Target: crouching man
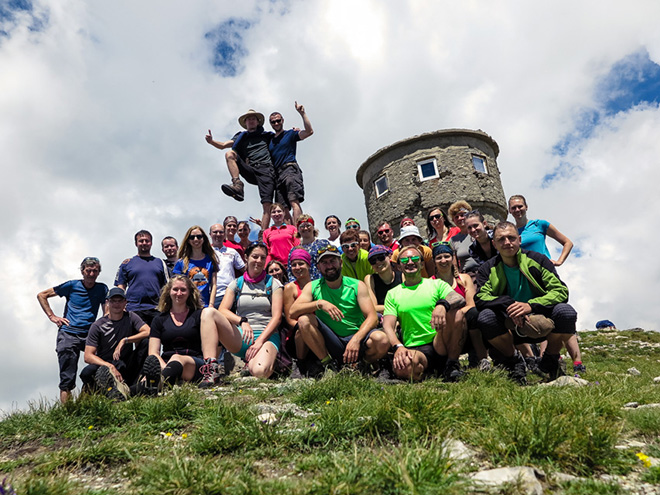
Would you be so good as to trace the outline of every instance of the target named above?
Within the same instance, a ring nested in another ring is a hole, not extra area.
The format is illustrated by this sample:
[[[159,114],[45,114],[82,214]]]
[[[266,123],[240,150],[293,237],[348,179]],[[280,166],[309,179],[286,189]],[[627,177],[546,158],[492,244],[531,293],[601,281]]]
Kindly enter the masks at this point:
[[[522,384],[526,383],[526,363],[514,346],[525,343],[535,343],[547,340],[547,348],[537,367],[551,379],[557,378],[559,367],[559,352],[567,340],[576,333],[577,312],[568,303],[568,289],[558,276],[553,263],[545,256],[536,252],[521,250],[520,245],[521,241],[516,226],[509,222],[501,222],[494,228],[493,243],[499,254],[480,267],[477,276],[478,291],[475,297],[476,306],[479,311],[478,324],[483,336],[496,351],[492,353],[494,360],[508,370],[510,378]]]
[[[124,290],[118,287],[113,287],[108,293],[108,304],[109,314],[102,317],[92,324],[87,337],[84,352],[84,359],[87,365],[82,371],[80,375],[84,388],[94,388],[95,383],[98,389],[112,398],[122,399],[117,392],[125,398],[128,387],[136,382],[148,352],[148,340],[150,328],[136,313],[126,311],[127,300]]]
[[[307,284],[290,309],[290,318],[298,320],[298,327],[304,342],[325,367],[339,367],[345,364],[357,363],[365,370],[371,370],[371,366],[387,354],[390,346],[387,336],[381,331],[375,329],[377,322],[377,315],[366,286],[361,280],[342,276],[342,259],[338,249],[333,244],[319,249],[317,257],[317,265],[322,277]]]
[[[404,277],[403,283],[389,290],[385,298],[383,318],[383,327],[392,345],[395,349],[393,360],[393,371],[400,378],[419,382],[426,373],[441,372],[445,381],[455,382],[464,374],[458,360],[465,342],[466,333],[463,313],[457,310],[465,305],[465,299],[457,293],[445,281],[422,278],[422,270],[424,261],[423,254],[415,245],[402,248],[399,254],[398,262]],[[401,327],[401,341],[396,333],[397,320]]]

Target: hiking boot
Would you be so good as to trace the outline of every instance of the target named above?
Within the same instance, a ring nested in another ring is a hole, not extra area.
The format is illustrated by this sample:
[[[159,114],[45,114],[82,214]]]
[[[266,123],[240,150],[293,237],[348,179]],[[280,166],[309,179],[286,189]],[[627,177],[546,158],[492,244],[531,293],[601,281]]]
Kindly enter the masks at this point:
[[[221,376],[220,371],[220,367],[216,359],[210,358],[205,360],[205,364],[198,369],[203,376],[199,384],[199,388],[208,388],[216,385],[219,381]]]
[[[574,364],[573,367],[573,372],[579,374],[586,373],[586,367],[584,364],[580,363],[581,364]]]
[[[121,381],[113,374],[108,366],[101,366],[97,371],[95,375],[95,381],[100,390],[109,398],[113,400],[124,401],[129,397],[130,393],[129,387]]]
[[[236,363],[234,356],[229,351],[225,351],[224,356],[223,362],[221,366],[221,375],[227,376],[235,369]]]
[[[521,385],[527,385],[526,376],[527,372],[527,368],[525,360],[522,355],[517,352],[514,356],[505,359],[503,363],[505,368],[508,372],[508,375],[511,380],[516,382]]]
[[[149,355],[145,360],[142,371],[142,373],[145,379],[142,392],[146,395],[156,396],[162,389],[161,367],[160,362],[157,357],[153,355]]]
[[[479,371],[484,372],[488,372],[492,370],[492,365],[490,361],[486,358],[484,358],[480,360],[478,367]]]
[[[458,382],[465,374],[461,367],[459,361],[455,360],[448,360],[445,367],[442,375],[443,381],[452,383],[454,382]]]
[[[244,200],[244,185],[240,178],[232,178],[232,185],[224,184],[221,186],[222,192],[240,202]]]
[[[533,356],[529,356],[524,358],[528,371],[533,373],[545,379],[545,374],[539,370],[538,366],[539,358]]]
[[[538,364],[539,371],[546,375],[549,380],[551,381],[555,380],[558,376],[562,375],[560,368],[560,358],[559,354],[549,354],[546,352],[541,358]]]

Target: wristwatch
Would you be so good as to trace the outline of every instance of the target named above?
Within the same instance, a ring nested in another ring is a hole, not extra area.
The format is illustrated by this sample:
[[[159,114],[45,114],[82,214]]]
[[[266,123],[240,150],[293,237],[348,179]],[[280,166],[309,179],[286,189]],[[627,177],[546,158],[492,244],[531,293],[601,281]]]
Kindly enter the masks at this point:
[[[239,325],[243,325],[241,324],[246,323],[248,322],[248,318],[244,316],[242,316]]]

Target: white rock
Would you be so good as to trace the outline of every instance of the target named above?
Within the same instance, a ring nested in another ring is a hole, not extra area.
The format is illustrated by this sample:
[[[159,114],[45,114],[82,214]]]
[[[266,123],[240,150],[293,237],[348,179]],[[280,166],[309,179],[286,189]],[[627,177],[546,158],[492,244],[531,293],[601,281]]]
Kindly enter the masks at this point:
[[[629,374],[635,376],[641,375],[641,372],[634,367],[632,367],[627,370],[628,375]]]
[[[517,485],[519,489],[516,493],[532,495],[543,495],[543,487],[537,478],[545,478],[544,474],[530,467],[522,467],[512,467],[500,468],[477,472],[471,476],[472,480],[477,484],[485,486],[499,486],[506,483]]]
[[[260,422],[267,424],[273,424],[278,421],[277,420],[277,416],[275,414],[271,413],[264,413],[257,416],[257,420]]]
[[[639,407],[639,403],[637,402],[630,402],[625,404],[624,404],[623,408],[635,408]]]
[[[443,442],[442,447],[444,455],[448,457],[453,460],[468,460],[474,458],[475,452],[468,448],[464,443],[459,440],[452,439],[448,439]]]
[[[582,386],[587,385],[590,383],[586,380],[578,377],[572,376],[561,376],[551,382],[540,384],[547,386]]]
[[[633,440],[628,442],[628,447],[632,448],[639,449],[646,447],[647,444],[643,442]]]
[[[660,376],[656,377],[653,379],[654,383],[660,383]]]

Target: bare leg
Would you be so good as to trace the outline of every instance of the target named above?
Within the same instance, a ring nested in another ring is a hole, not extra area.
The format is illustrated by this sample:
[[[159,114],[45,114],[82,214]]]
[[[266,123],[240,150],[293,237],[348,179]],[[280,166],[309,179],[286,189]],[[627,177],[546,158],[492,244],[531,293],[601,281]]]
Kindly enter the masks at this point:
[[[562,348],[570,338],[571,334],[562,334],[550,333],[547,337],[547,343],[546,352],[551,355],[559,354]]]
[[[262,203],[263,210],[262,217],[262,222],[261,226],[262,232],[266,230],[269,226],[270,222],[270,212],[272,204],[272,203],[268,202],[270,203]]]
[[[526,344],[520,344],[515,347],[520,351],[520,352],[523,357],[534,357],[534,354],[530,346],[531,345],[524,343]],[[542,344],[545,348],[546,342],[547,341],[543,341]]]
[[[202,348],[204,356],[217,358],[218,344],[218,340],[230,352],[235,353],[239,351],[242,345],[241,335],[237,328],[228,321],[219,311],[212,308],[206,308],[202,311],[201,320],[200,331],[202,339]]]
[[[469,329],[469,334],[472,344],[477,356],[477,359],[481,360],[487,358],[488,354],[486,347],[484,346],[481,332],[477,329]]]
[[[295,226],[296,224],[292,218],[290,210],[285,206],[283,206],[284,214],[284,221],[286,224],[293,225]]]
[[[297,331],[294,337],[295,346],[296,350],[296,357],[299,359],[303,359],[308,355],[309,349],[305,343],[302,336],[301,332]]]
[[[544,341],[539,344],[539,351],[541,357],[545,352],[545,350],[547,346],[547,341]]]
[[[302,336],[304,342],[315,355],[321,360],[325,358],[329,355],[323,336],[319,330],[317,320],[314,315],[303,315],[298,319],[299,331]]]
[[[299,202],[295,201],[290,201],[291,207],[292,207],[293,225],[297,224],[298,219],[303,212]]]
[[[61,403],[65,403],[72,398],[72,391],[70,391],[60,390],[60,397],[59,395],[60,401]]]
[[[578,342],[577,335],[573,334],[568,339],[565,344],[568,352],[574,362],[582,362],[580,347]]]
[[[513,338],[510,332],[507,332],[494,338],[488,341],[494,347],[506,358],[512,357],[515,355],[516,349],[513,342]]]
[[[232,178],[235,179],[239,178],[239,170],[237,162],[237,154],[232,150],[226,151],[225,157],[227,165],[228,170]]]
[[[441,356],[446,356],[450,360],[458,360],[460,356],[465,340],[466,332],[463,312],[458,310],[451,310],[447,313],[445,326],[442,330],[438,331],[433,341],[434,350]]]
[[[196,364],[191,356],[181,355],[176,354],[169,360],[179,362],[183,367],[183,371],[181,375],[181,379],[188,382],[194,378],[196,371]]]
[[[365,361],[372,363],[385,356],[390,348],[390,342],[385,333],[381,331],[374,331],[367,340],[366,344]]]
[[[266,342],[255,356],[247,363],[247,367],[252,376],[259,378],[269,378],[272,374],[277,355],[277,351],[274,345],[270,342]]]
[[[404,369],[395,369],[394,372],[399,379],[418,381],[422,378],[424,372],[428,366],[428,362],[426,356],[419,351],[413,350],[414,351],[408,350],[413,354],[410,362]]]

